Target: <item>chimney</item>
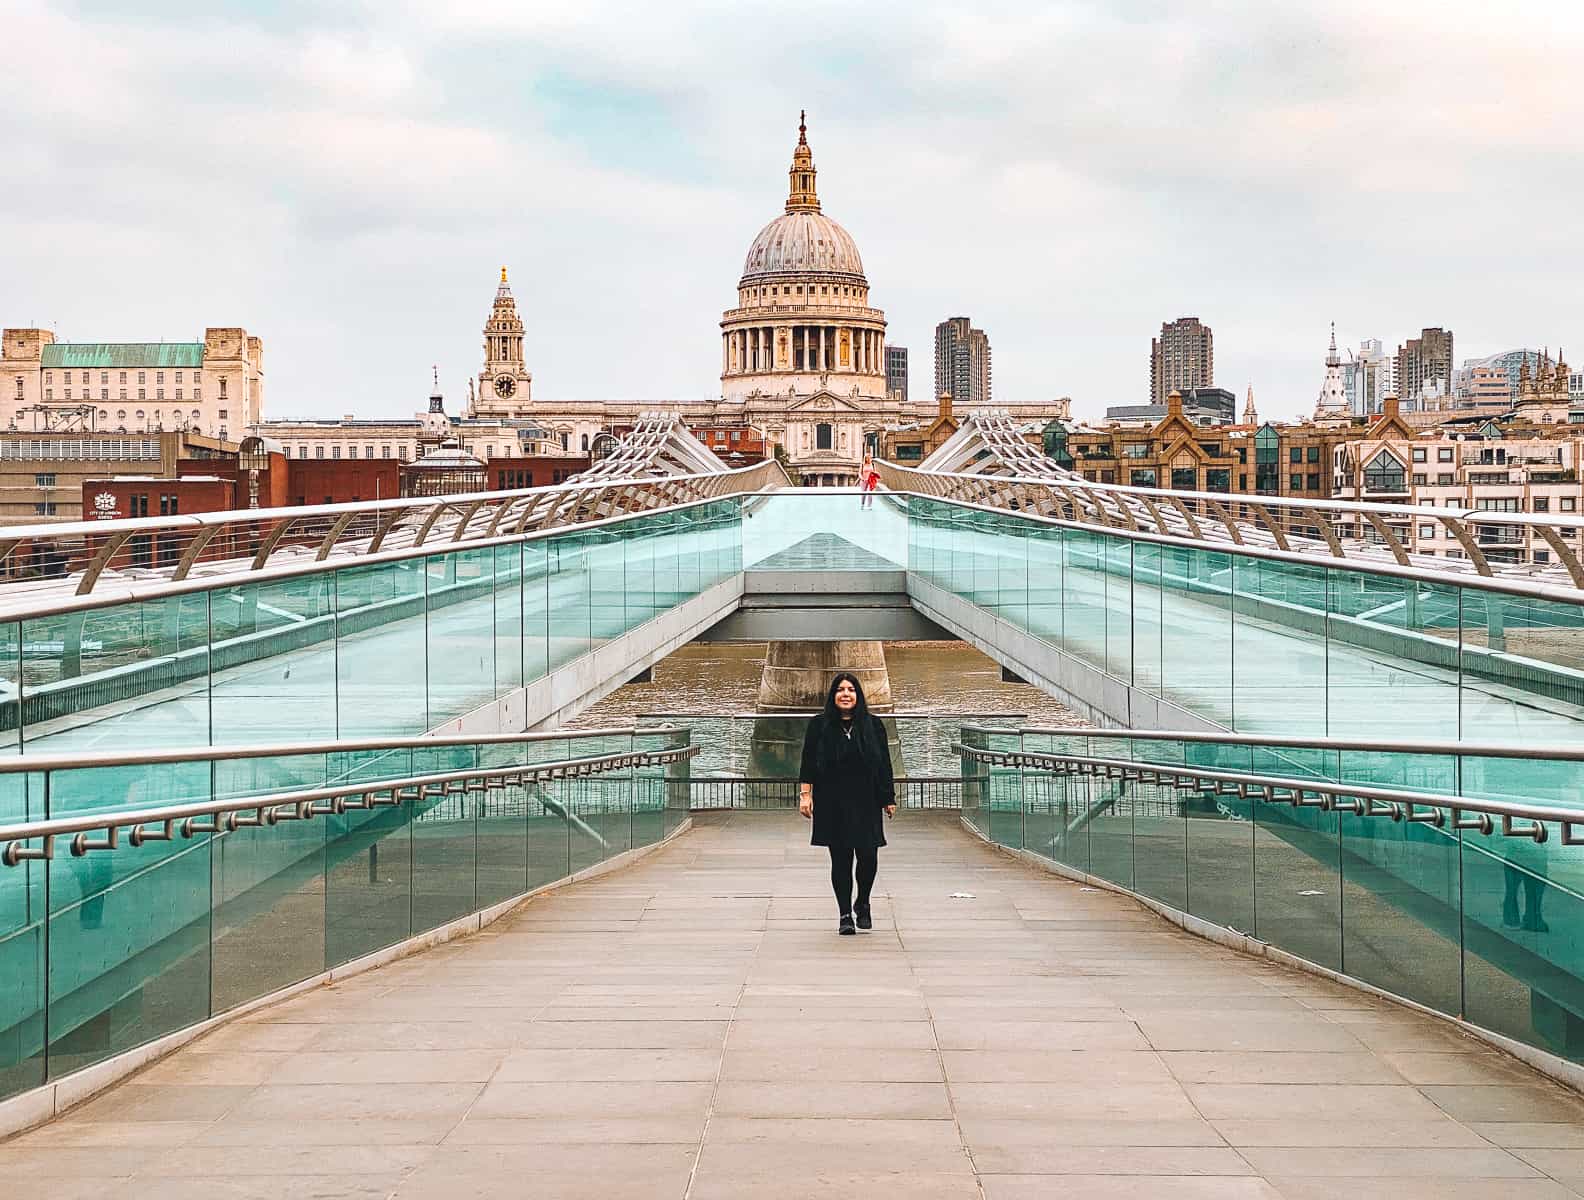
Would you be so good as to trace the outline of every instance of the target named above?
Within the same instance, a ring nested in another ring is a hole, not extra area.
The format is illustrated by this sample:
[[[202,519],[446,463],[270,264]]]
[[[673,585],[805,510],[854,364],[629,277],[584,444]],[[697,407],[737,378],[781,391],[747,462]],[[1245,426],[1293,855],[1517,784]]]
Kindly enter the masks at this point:
[[[1386,419],[1397,419],[1399,416],[1399,398],[1395,396],[1385,396],[1382,402],[1382,417]]]

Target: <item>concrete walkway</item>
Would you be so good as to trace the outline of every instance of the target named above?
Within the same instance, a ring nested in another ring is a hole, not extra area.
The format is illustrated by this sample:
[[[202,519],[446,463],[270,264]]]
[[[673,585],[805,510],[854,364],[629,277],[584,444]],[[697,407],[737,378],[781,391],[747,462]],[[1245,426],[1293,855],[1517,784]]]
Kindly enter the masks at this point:
[[[873,935],[837,938],[824,861],[795,815],[705,816],[694,831],[634,868],[542,898],[482,934],[278,1006],[219,1030],[51,1125],[0,1145],[0,1179],[31,1200],[74,1198],[512,1197],[601,1198],[1033,1198],[1442,1198],[1547,1200],[1584,1195],[1584,1101],[1442,1024],[1300,973],[1252,960],[1183,934],[1126,900],[1037,873],[976,843],[946,814],[901,817],[882,859]]]

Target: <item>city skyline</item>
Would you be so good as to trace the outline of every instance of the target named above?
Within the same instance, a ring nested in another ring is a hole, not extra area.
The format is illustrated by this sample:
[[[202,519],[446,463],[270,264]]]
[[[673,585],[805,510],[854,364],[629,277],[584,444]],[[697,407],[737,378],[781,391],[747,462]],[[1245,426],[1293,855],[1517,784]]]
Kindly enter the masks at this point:
[[[744,243],[773,204],[796,109],[808,106],[827,182],[822,199],[860,242],[891,341],[920,347],[945,313],[968,312],[996,337],[996,399],[1040,402],[1071,394],[1080,419],[1135,399],[1138,357],[1162,321],[1192,311],[1217,330],[1216,382],[1239,393],[1252,381],[1265,417],[1297,417],[1313,406],[1332,319],[1342,348],[1376,336],[1392,349],[1433,325],[1457,330],[1458,359],[1584,338],[1584,307],[1558,264],[1578,239],[1568,157],[1555,153],[1584,110],[1556,65],[1584,45],[1584,20],[1563,5],[1519,5],[1531,16],[1429,7],[1294,6],[1277,21],[1250,4],[1186,28],[1143,7],[1114,18],[1110,6],[998,7],[978,18],[947,8],[848,14],[849,48],[832,53],[819,3],[764,19],[785,47],[786,83],[769,81],[701,9],[676,9],[669,23],[593,10],[552,19],[494,4],[456,4],[444,12],[223,5],[198,17],[173,11],[125,19],[22,0],[11,7],[13,98],[0,118],[16,183],[0,201],[0,324],[53,327],[64,339],[189,341],[215,320],[255,329],[271,347],[268,417],[399,415],[420,408],[436,361],[449,406],[459,411],[479,361],[478,330],[501,261],[512,267],[536,398],[691,400],[718,393],[718,320]],[[1448,109],[1429,126],[1387,52],[1393,35],[1411,29],[1449,63],[1478,63],[1483,89],[1467,96],[1426,78]],[[1522,204],[1463,181],[1496,160]],[[1466,251],[1500,244],[1499,276]],[[1103,79],[1136,59],[1126,92]],[[1390,147],[1391,167],[1347,148]],[[922,86],[932,72],[951,81],[950,97]],[[1497,93],[1527,115],[1492,114]],[[1194,127],[1193,153],[1167,136]],[[1140,173],[1141,138],[1159,161]],[[1551,35],[1532,49],[1533,18]],[[1065,69],[1024,70],[1043,56]]]

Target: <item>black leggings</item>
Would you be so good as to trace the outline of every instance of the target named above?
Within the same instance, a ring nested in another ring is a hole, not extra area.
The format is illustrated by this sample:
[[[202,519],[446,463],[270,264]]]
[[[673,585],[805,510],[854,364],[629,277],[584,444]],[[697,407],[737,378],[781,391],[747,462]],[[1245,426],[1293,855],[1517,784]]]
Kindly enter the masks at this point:
[[[870,903],[870,894],[877,874],[878,852],[875,848],[858,848],[832,845],[829,849],[831,861],[831,881],[841,914],[846,915],[853,911],[852,889],[854,880],[854,862],[856,859],[857,904],[860,909],[867,909]]]

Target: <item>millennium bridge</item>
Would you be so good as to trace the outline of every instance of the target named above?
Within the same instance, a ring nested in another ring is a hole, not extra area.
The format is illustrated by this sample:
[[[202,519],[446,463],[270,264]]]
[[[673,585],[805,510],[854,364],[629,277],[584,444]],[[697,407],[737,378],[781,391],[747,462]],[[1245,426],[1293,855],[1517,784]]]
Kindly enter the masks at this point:
[[[1007,419],[975,417],[920,467],[884,464],[878,496],[793,487],[775,462],[729,471],[672,420],[657,414],[577,481],[528,491],[6,529],[0,541],[0,1137],[0,1171],[22,1196],[582,1196],[1235,1197],[1584,1196],[1584,522],[1572,517],[1132,489],[1082,480],[1032,450]],[[573,718],[689,641],[960,638],[1082,713],[1086,728],[1039,728],[987,713],[899,726],[902,798],[867,937],[835,939],[823,861],[808,849],[785,762],[751,754],[729,713],[580,729]],[[1409,524],[1439,526],[1455,557],[1410,553]],[[1511,562],[1515,543],[1549,546],[1544,565]]]

